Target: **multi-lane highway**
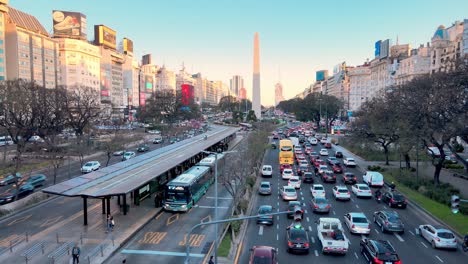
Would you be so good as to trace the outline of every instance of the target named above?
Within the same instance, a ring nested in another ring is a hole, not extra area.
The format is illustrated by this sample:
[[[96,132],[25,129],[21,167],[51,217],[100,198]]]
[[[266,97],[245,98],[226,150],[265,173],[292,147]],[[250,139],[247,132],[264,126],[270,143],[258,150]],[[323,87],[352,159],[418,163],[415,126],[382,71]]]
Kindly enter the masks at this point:
[[[364,212],[371,224],[371,230],[370,239],[376,239],[389,240],[395,248],[403,263],[417,264],[422,263],[457,263],[466,262],[468,255],[460,250],[453,251],[433,249],[430,244],[419,236],[416,228],[421,224],[438,224],[411,205],[404,209],[390,209],[398,212],[405,225],[405,234],[382,233],[378,227],[373,221],[373,215],[375,211],[389,209],[387,205],[377,203],[375,199],[364,199],[356,198],[353,194],[351,201],[334,201],[331,191],[335,184],[329,183],[323,183],[319,177],[314,177],[315,183],[323,184],[326,189],[326,195],[332,205],[329,215],[319,215],[313,213],[310,206],[311,202],[310,183],[303,183],[298,193],[298,200],[304,205],[305,211],[302,224],[308,231],[311,242],[310,253],[306,255],[299,255],[291,254],[286,251],[287,246],[286,239],[286,227],[293,222],[284,215],[274,217],[274,224],[270,226],[259,225],[252,220],[249,224],[243,244],[242,252],[238,263],[248,263],[249,249],[255,245],[264,245],[276,248],[278,252],[278,263],[367,263],[366,259],[361,255],[359,245],[362,235],[351,235],[343,222],[344,214],[350,212]],[[350,241],[349,252],[344,256],[325,255],[321,253],[321,247],[318,242],[315,221],[320,217],[334,217],[339,218],[344,226],[346,234]],[[274,170],[273,178],[261,179],[271,182],[273,191],[272,196],[259,196],[256,200],[255,209],[262,205],[272,205],[275,211],[287,211],[287,202],[283,201],[278,194],[280,187],[287,185],[287,181],[280,178],[278,158],[279,149],[267,151],[264,164],[272,165]],[[362,182],[362,170],[358,168],[349,168],[345,171],[354,172],[358,177],[358,182]],[[319,144],[313,148],[317,153],[323,147]],[[339,174],[337,184],[340,184],[341,175]],[[331,155],[335,153],[334,148],[329,151]],[[351,192],[351,185],[347,187]]]

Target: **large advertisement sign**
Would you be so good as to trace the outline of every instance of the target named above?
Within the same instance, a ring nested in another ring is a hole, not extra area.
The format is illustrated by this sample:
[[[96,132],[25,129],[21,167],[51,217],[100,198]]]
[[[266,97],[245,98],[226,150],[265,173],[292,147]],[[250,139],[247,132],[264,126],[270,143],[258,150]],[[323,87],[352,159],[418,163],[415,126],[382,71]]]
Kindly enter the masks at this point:
[[[388,39],[383,41],[382,41],[381,45],[380,54],[380,58],[385,58],[389,57],[390,47],[390,40]]]
[[[326,71],[322,70],[323,71],[316,71],[316,81],[324,81],[327,76],[326,75]]]
[[[133,55],[133,41],[127,38],[124,38],[123,41],[123,50],[125,54]]]
[[[144,83],[146,91],[150,93],[153,91],[153,79],[151,75],[145,75],[145,85]]]
[[[182,100],[181,98],[182,104],[182,105],[187,106],[188,106],[194,103],[194,86],[189,84],[182,84],[181,86],[182,96]]]
[[[380,40],[376,42],[375,43],[375,56],[376,58],[380,58],[381,50],[381,45],[382,41]]]
[[[113,49],[117,48],[116,47],[116,31],[113,30],[106,26],[102,25],[95,25],[95,41],[97,45],[103,45]]]
[[[60,37],[77,38],[86,39],[87,33],[86,35],[87,25],[86,16],[80,13],[76,12],[61,11],[59,10],[52,10],[53,26],[54,37]]]
[[[143,55],[142,60],[142,65],[147,65],[152,63],[152,58],[151,54],[145,54],[147,55]]]
[[[111,69],[103,68],[101,68],[101,103],[110,103],[111,101],[110,95],[111,81]]]

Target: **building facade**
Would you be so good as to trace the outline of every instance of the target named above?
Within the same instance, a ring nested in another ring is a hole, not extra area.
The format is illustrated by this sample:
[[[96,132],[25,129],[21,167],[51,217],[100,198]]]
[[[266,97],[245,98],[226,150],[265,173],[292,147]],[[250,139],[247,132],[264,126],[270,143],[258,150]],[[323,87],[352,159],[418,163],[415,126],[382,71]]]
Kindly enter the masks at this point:
[[[349,110],[354,111],[358,110],[362,104],[368,100],[370,94],[371,86],[371,72],[369,64],[364,64],[351,69],[348,71],[349,81]]]
[[[169,70],[163,65],[156,73],[155,78],[155,90],[170,90],[174,92],[175,94],[176,88],[176,76],[174,72]]]
[[[410,57],[404,59],[399,62],[399,65],[395,75],[395,83],[397,86],[408,82],[412,80],[417,77],[425,75],[430,73],[430,63],[431,65],[430,56],[430,47],[421,45],[418,49],[412,49]]]
[[[430,51],[431,59],[430,72],[433,73],[440,71],[446,71],[451,69],[454,65],[455,60],[459,59],[463,55],[465,55],[464,51],[468,41],[468,34],[464,28],[468,26],[463,22],[455,21],[450,28],[446,28],[442,25],[438,27],[433,36],[431,40],[431,47]]]
[[[275,106],[277,106],[280,102],[284,100],[283,93],[283,87],[281,83],[277,83],[275,86]]]
[[[237,97],[239,96],[240,90],[242,88],[244,88],[244,81],[242,77],[238,75],[234,75],[230,81],[230,87],[232,94],[230,95]]]

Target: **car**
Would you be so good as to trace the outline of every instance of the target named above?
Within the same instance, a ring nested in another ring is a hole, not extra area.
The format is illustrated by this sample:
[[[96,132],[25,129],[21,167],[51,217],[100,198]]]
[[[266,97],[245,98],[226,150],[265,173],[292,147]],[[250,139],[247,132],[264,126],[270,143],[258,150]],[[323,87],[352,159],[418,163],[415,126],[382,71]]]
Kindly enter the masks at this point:
[[[154,144],[159,144],[163,143],[163,140],[161,136],[157,136],[159,137],[155,137],[152,142]]]
[[[271,187],[271,183],[266,181],[262,181],[260,184],[258,191],[259,194],[264,195],[271,195],[272,191]]]
[[[281,164],[280,167],[280,172],[283,173],[283,170],[286,169],[292,169],[292,166],[289,164]]]
[[[125,161],[130,159],[136,156],[136,153],[132,151],[126,151],[122,156],[122,160]]]
[[[313,145],[317,145],[318,144],[318,140],[316,138],[312,138],[308,141]]]
[[[311,172],[304,172],[302,176],[303,178],[303,182],[306,183],[312,183],[314,182],[313,173]]]
[[[289,180],[293,175],[293,170],[291,169],[284,169],[282,173],[282,179],[285,180]]]
[[[367,218],[364,213],[356,212],[351,212],[344,215],[344,221],[348,228],[352,234],[360,234],[369,235],[370,233],[370,224]]]
[[[337,158],[335,157],[329,157],[327,160],[327,161],[329,165],[333,165],[337,162],[338,162]]]
[[[305,158],[306,160],[305,155],[301,154],[297,154],[296,157],[297,164],[298,162],[299,164],[301,160],[305,160]]]
[[[305,172],[309,172],[309,166],[299,165],[301,166],[298,166],[297,170],[297,174],[302,176]]]
[[[298,201],[289,201],[288,203],[287,212],[288,210],[287,217],[288,218],[293,218],[297,210],[294,209],[297,209],[301,211],[301,220],[303,217],[304,211],[300,202]]]
[[[313,197],[311,201],[311,205],[313,212],[320,213],[329,213],[331,208],[331,205],[326,198],[322,197]]]
[[[38,186],[43,186],[47,178],[44,174],[34,174],[36,175],[32,175],[25,180],[23,184],[29,184],[35,188],[40,187]]]
[[[328,142],[324,144],[324,147],[328,149],[331,149],[332,148],[332,144],[329,142]]]
[[[270,177],[271,179],[273,170],[271,165],[264,165],[263,164],[261,173],[262,177]]]
[[[366,172],[363,176],[363,182],[372,187],[382,187],[384,184],[384,179],[383,175],[379,172],[375,171],[366,171]]]
[[[458,245],[457,240],[454,234],[449,230],[445,228],[441,227],[435,227],[431,225],[425,224],[427,225],[419,225],[419,233],[423,238],[429,242],[434,249],[439,248],[444,248],[457,250]]]
[[[326,196],[325,192],[325,188],[320,184],[313,184],[313,185],[310,189],[312,197],[324,197]]]
[[[333,172],[339,174],[343,173],[343,169],[339,163],[335,163],[334,165],[333,163],[332,170]]]
[[[374,223],[381,227],[380,228],[382,232],[382,233],[391,232],[397,232],[401,234],[405,233],[404,232],[404,225],[399,216],[397,212],[393,211],[385,210],[381,211],[374,212],[374,218],[373,216]]]
[[[35,136],[31,136],[28,140],[29,142],[38,143],[43,143],[45,142],[44,139],[43,140],[40,136],[34,135]]]
[[[113,156],[122,156],[123,155],[125,151],[123,150],[119,150],[114,152],[113,151]]]
[[[320,143],[322,144],[326,144],[328,141],[329,140],[325,137],[323,137],[320,139]]]
[[[249,259],[249,263],[247,264],[278,264],[277,253],[276,249],[272,247],[268,246],[253,246],[250,250],[251,253]]]
[[[351,198],[350,192],[349,191],[346,186],[335,186],[332,191],[334,196],[336,200],[350,200]]]
[[[330,182],[334,182],[332,183],[336,182],[336,175],[334,175],[332,171],[328,170],[326,170],[321,174],[322,180],[325,183]]]
[[[147,130],[147,133],[152,134],[157,134],[157,135],[161,134],[161,131],[157,130]]]
[[[169,141],[170,144],[173,144],[179,141],[178,138],[172,137],[171,137]]]
[[[0,186],[5,186],[9,184],[15,183],[17,181],[19,182],[22,178],[22,174],[20,173],[16,173],[15,176],[12,174],[5,176],[2,178],[0,178]]]
[[[298,200],[297,199],[297,194],[296,189],[290,186],[283,186],[280,190],[280,195],[281,195],[283,200],[286,201]]]
[[[288,181],[288,186],[294,187],[296,189],[300,189],[301,185],[301,180],[299,176],[292,176]]]
[[[308,168],[309,164],[307,161],[308,160],[303,159],[298,161],[300,167],[301,166],[307,166]]]
[[[320,175],[324,173],[324,172],[328,170],[328,169],[327,165],[319,165],[318,168],[318,172]]]
[[[274,142],[271,143],[271,148],[273,149],[277,149],[277,144]]]
[[[98,170],[99,169],[101,165],[99,161],[89,161],[82,166],[81,171],[83,173],[87,173]]]
[[[343,183],[348,184],[356,184],[357,182],[357,177],[353,174],[355,173],[349,172],[345,172],[342,179]]]
[[[23,198],[33,193],[34,192],[34,188],[35,187],[30,184],[23,184],[25,185],[21,185],[17,190],[17,188],[13,188],[10,190],[0,194],[0,204],[6,204],[15,201],[16,194],[18,198],[19,199]]]
[[[137,151],[140,152],[144,152],[149,151],[149,146],[146,144],[140,144],[142,145],[138,146]]]
[[[360,249],[361,253],[367,261],[371,264],[400,264],[402,263],[396,251],[392,245],[389,241],[381,240],[371,240],[364,237],[360,242]]]
[[[261,205],[258,210],[257,224],[262,224],[273,225],[274,223],[274,219],[272,215],[262,215],[265,214],[271,214],[273,209],[272,206],[268,205]]]
[[[369,187],[365,184],[356,184],[352,185],[352,191],[356,196],[357,197],[361,197],[372,198],[372,192]]]
[[[340,151],[336,151],[335,153],[335,157],[338,158],[343,158],[343,153]]]
[[[310,245],[308,233],[300,224],[291,224],[293,225],[287,227],[286,236],[287,248],[287,252],[291,253],[296,252],[304,253],[308,254]]]
[[[390,208],[392,207],[403,208],[403,209],[407,207],[407,201],[404,196],[400,193],[395,191],[388,190],[383,192],[382,197],[381,199],[383,203],[387,203]]]
[[[310,146],[306,146],[305,151],[306,155],[307,153],[309,156],[312,151],[313,150],[311,146],[309,147]]]
[[[327,149],[321,149],[319,153],[321,156],[328,156],[329,154]]]
[[[355,158],[346,158],[343,160],[343,164],[347,167],[356,167],[357,164],[356,163],[354,159]]]

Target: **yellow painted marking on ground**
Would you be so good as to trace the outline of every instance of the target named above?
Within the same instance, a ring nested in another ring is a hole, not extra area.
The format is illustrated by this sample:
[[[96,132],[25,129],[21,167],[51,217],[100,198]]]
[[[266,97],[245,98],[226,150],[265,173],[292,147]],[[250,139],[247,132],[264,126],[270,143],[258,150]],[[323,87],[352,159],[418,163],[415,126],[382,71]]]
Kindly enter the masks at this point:
[[[59,217],[52,218],[48,218],[44,223],[39,226],[41,227],[46,227],[56,223],[62,219],[64,217],[62,216],[57,216]]]
[[[31,214],[29,215],[28,215],[18,218],[7,224],[7,226],[11,226],[11,225],[19,223],[24,221],[30,218],[31,216],[32,218],[32,214]]]
[[[140,244],[159,244],[162,240],[167,234],[167,232],[146,232],[143,238],[137,242]]]
[[[210,222],[212,220],[210,215],[207,216],[201,219],[201,223]],[[203,225],[203,226],[200,227],[202,228],[207,227],[205,226],[207,225]]]
[[[208,257],[210,256],[214,246],[214,242],[212,242],[210,247],[204,258],[203,262],[201,263],[208,263]]]
[[[10,245],[10,241],[13,242],[21,239],[25,236],[24,235],[20,235],[14,234],[9,236],[4,239],[0,240],[0,247],[9,247]]]
[[[240,253],[242,249],[243,243],[242,241],[241,241],[238,247],[236,255],[234,260],[234,264],[238,264]]]
[[[205,237],[205,235],[197,234],[191,234],[189,239],[189,243],[191,247],[199,247],[201,244]],[[183,240],[179,242],[179,246],[186,246],[187,240],[187,235],[184,235],[184,239]]]
[[[167,219],[166,224],[168,226],[170,225],[179,219],[179,214],[175,214],[171,216]]]
[[[163,214],[164,213],[159,213],[161,214],[158,214],[155,218],[157,221]]]

